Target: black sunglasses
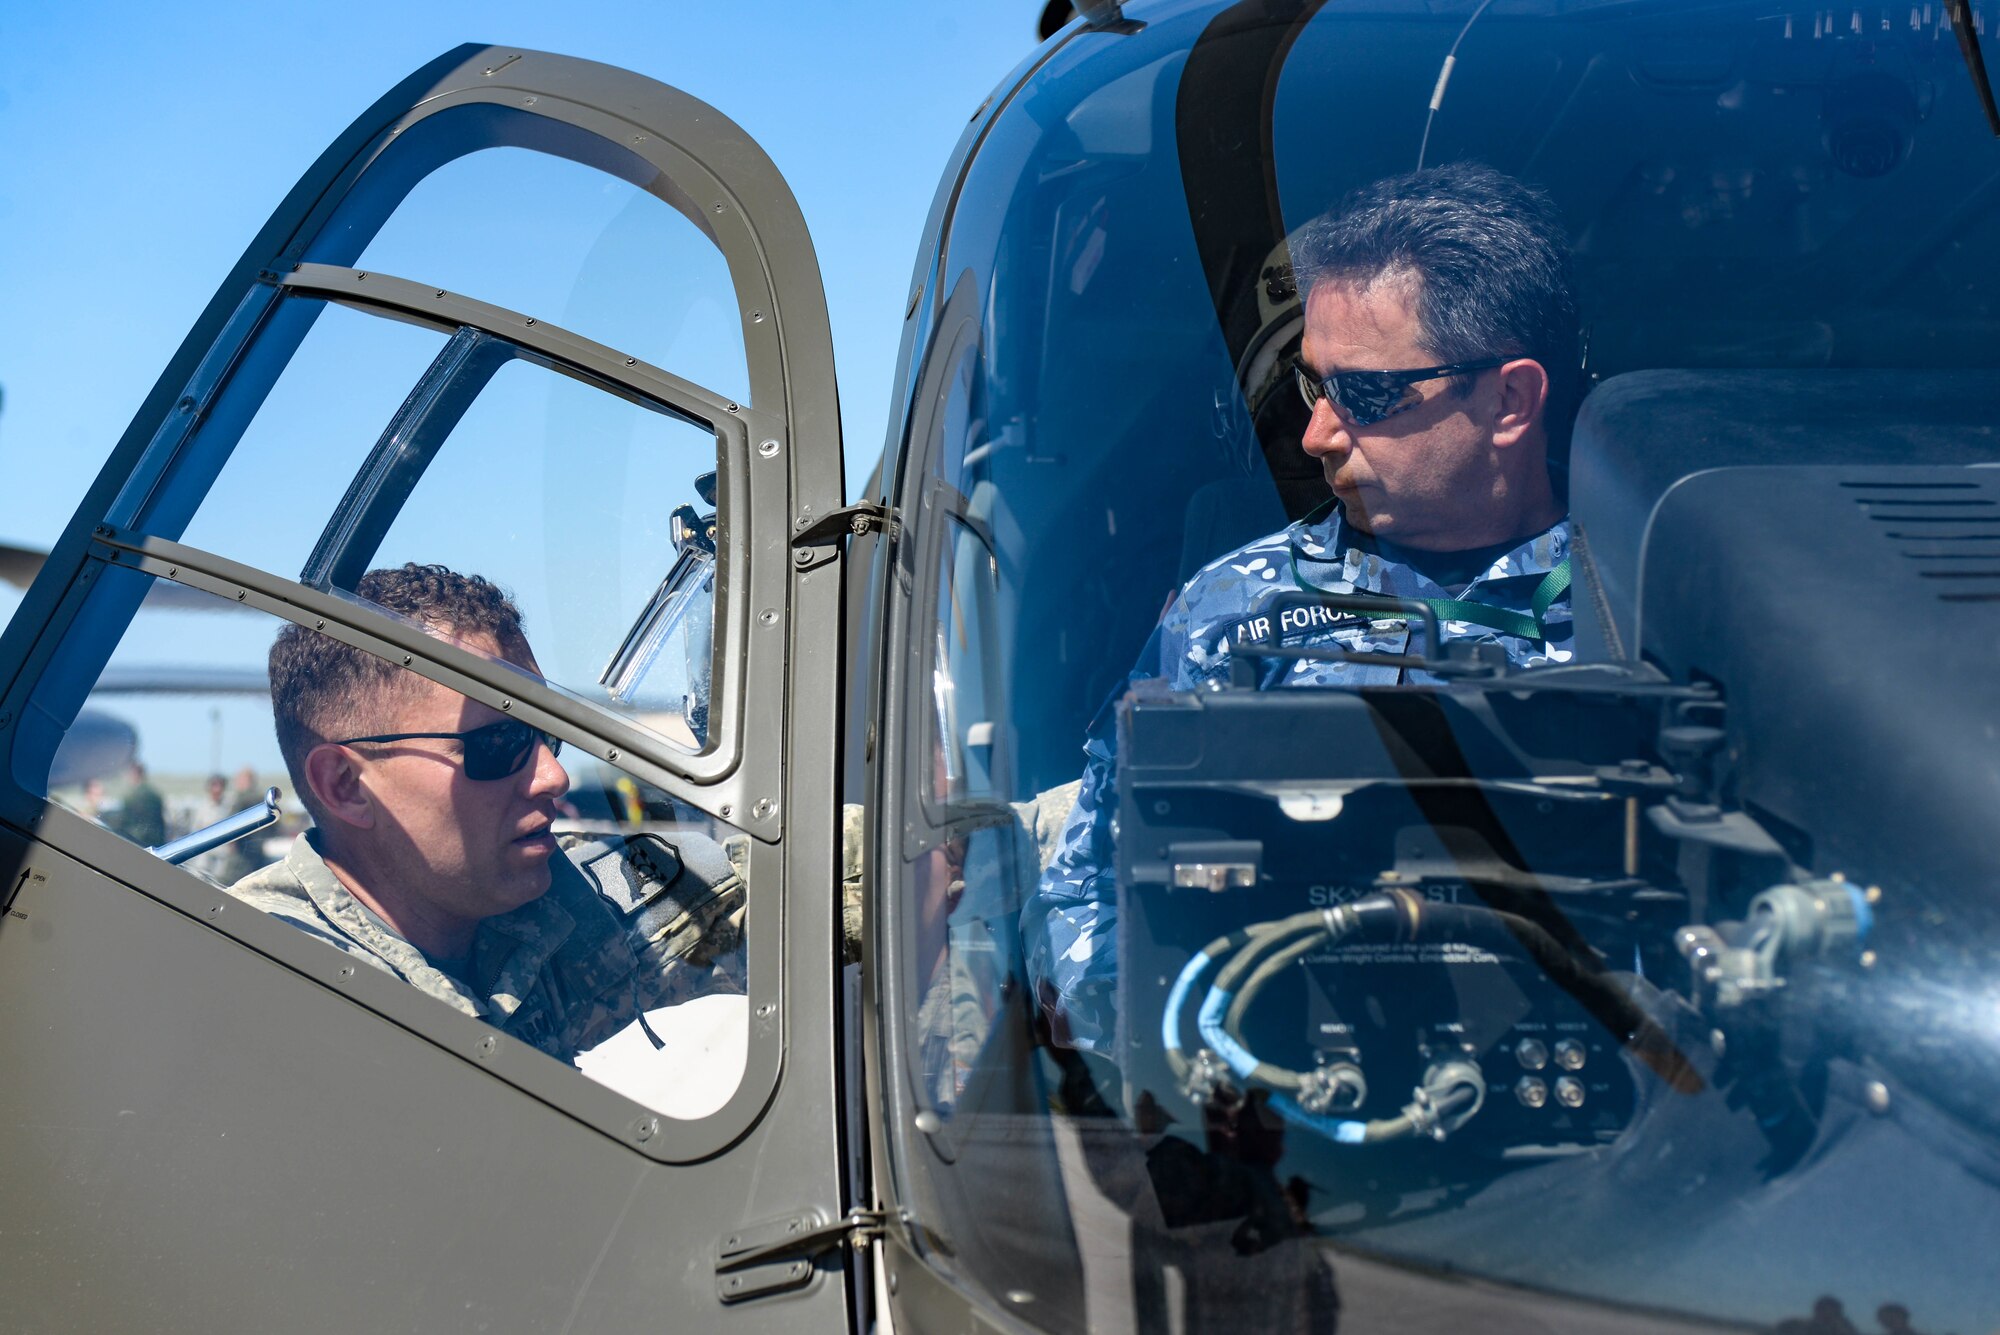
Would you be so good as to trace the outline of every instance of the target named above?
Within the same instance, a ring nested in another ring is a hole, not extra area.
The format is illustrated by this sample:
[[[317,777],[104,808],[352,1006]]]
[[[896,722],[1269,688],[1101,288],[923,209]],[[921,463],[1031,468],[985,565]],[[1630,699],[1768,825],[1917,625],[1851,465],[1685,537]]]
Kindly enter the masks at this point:
[[[1348,423],[1354,426],[1370,426],[1415,405],[1421,399],[1409,392],[1412,385],[1419,382],[1490,369],[1502,365],[1506,359],[1496,358],[1399,371],[1351,370],[1319,376],[1295,358],[1294,364],[1299,390],[1310,410],[1323,398],[1331,399]]]
[[[517,720],[504,720],[464,732],[413,732],[350,738],[334,743],[340,745],[393,742],[418,739],[446,739],[459,741],[463,746],[464,771],[468,780],[483,781],[502,779],[518,773],[527,763],[537,743],[547,744],[552,755],[560,755],[562,740]]]

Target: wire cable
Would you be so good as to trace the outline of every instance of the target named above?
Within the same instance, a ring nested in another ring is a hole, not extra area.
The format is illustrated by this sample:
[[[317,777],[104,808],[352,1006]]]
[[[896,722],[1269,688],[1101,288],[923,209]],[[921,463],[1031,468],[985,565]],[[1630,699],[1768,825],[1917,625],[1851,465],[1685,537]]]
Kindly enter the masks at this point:
[[[1419,171],[1423,168],[1432,126],[1443,101],[1456,61],[1458,51],[1467,34],[1493,1],[1481,0],[1460,30],[1442,63],[1430,101],[1416,166]]]

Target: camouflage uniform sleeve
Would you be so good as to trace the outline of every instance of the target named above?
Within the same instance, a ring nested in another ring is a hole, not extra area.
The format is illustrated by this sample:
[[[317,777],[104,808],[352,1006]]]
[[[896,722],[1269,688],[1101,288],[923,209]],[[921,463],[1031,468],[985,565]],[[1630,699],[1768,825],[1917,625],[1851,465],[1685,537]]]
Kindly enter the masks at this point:
[[[232,897],[333,947],[366,960],[377,967],[389,971],[385,963],[334,929],[316,912],[312,903],[295,885],[288,887],[284,884],[287,868],[281,860],[237,881],[226,888]]]

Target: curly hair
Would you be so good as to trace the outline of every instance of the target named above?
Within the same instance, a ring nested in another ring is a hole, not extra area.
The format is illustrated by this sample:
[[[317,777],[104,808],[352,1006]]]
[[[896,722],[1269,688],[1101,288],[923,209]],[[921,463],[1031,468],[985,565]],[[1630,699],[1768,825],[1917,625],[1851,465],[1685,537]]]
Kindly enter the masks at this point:
[[[268,665],[277,740],[296,792],[317,821],[323,821],[316,797],[304,779],[304,760],[314,747],[336,738],[385,731],[397,701],[425,680],[392,662],[295,623],[281,628],[270,650]],[[481,576],[459,574],[441,565],[408,563],[399,568],[369,570],[352,591],[367,602],[420,623],[432,633],[453,637],[490,635],[508,659],[525,659],[529,654],[521,614],[506,592]]]

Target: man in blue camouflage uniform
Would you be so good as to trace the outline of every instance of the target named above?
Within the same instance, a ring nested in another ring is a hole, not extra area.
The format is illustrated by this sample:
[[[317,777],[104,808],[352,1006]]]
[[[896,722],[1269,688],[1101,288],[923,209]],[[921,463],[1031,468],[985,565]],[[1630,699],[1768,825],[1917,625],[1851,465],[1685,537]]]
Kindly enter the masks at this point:
[[[1567,243],[1553,208],[1541,194],[1489,168],[1458,164],[1394,177],[1364,188],[1293,237],[1290,248],[1306,313],[1296,379],[1313,413],[1301,443],[1321,464],[1335,500],[1309,517],[1204,566],[1173,601],[1120,694],[1153,678],[1175,691],[1227,689],[1245,643],[1434,656],[1415,617],[1271,605],[1302,590],[1426,600],[1439,614],[1442,638],[1486,640],[1518,667],[1565,662],[1571,655],[1567,521],[1548,469],[1550,423],[1565,424],[1577,390],[1578,326]],[[1110,1043],[1116,976],[1115,695],[1090,728],[1080,795],[1022,922],[1029,974],[1056,1041],[1088,1050]],[[1257,686],[1366,686],[1438,680],[1432,673],[1390,664],[1256,656],[1247,678]]]
[[[652,835],[602,840],[558,839],[552,827],[569,784],[549,736],[423,677],[298,625],[282,629],[271,652],[270,674],[279,742],[296,789],[316,822],[283,860],[235,883],[232,895],[563,1061],[570,1061],[651,1010],[712,991],[741,992],[743,885],[735,859],[714,842],[684,835],[673,846]],[[355,592],[470,650],[539,673],[515,607],[492,583],[431,565],[366,573]]]

